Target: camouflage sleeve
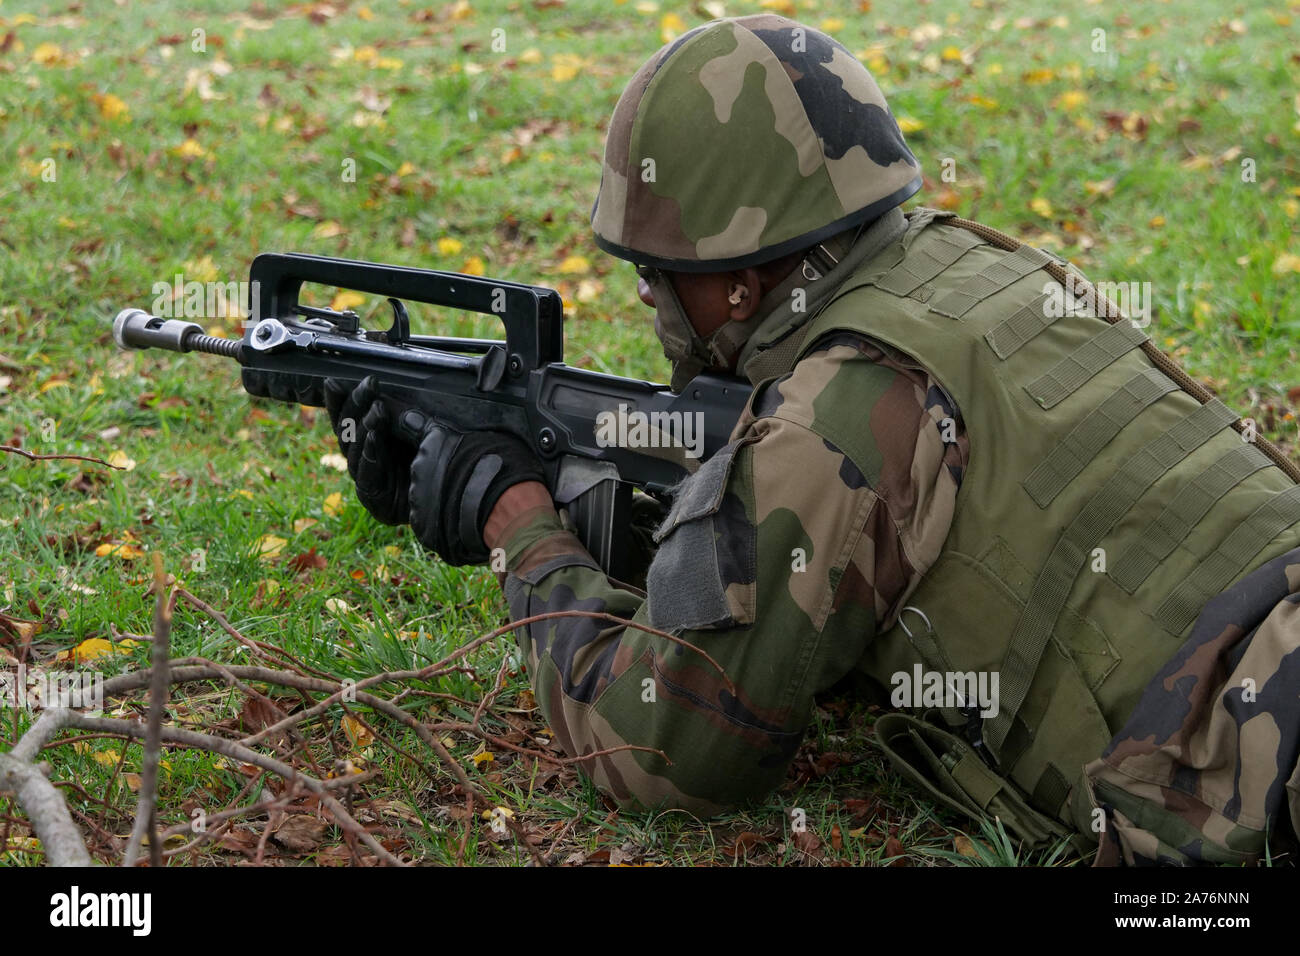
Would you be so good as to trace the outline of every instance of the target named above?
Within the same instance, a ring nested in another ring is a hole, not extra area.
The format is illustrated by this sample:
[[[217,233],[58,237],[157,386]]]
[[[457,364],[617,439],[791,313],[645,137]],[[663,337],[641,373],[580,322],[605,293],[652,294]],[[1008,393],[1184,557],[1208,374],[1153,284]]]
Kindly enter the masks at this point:
[[[945,442],[938,423],[956,414],[919,372],[857,340],[833,340],[758,391],[727,444],[681,486],[661,527],[644,594],[612,585],[549,508],[524,516],[507,533],[506,595],[515,619],[553,611],[600,611],[675,635],[687,644],[603,620],[571,616],[537,622],[518,632],[539,706],[566,752],[578,755],[625,745],[651,749],[597,756],[583,766],[600,788],[626,806],[673,806],[708,815],[762,796],[780,784],[810,720],[813,696],[842,678],[858,660],[881,622],[891,619],[937,554],[948,529],[965,453],[964,439]]]

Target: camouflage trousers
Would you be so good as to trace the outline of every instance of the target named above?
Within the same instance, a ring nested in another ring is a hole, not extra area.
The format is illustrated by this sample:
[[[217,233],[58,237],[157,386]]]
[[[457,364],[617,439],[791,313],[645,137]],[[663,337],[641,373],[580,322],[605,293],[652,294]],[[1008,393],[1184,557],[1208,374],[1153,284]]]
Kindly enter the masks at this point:
[[[1101,833],[1096,865],[1127,865],[1217,863],[1256,863],[1268,852],[1294,851],[1300,819],[1300,547],[1264,564],[1206,604],[1186,641],[1146,687],[1136,709],[1102,755],[1084,769],[1085,785],[1075,806],[1076,824]]]

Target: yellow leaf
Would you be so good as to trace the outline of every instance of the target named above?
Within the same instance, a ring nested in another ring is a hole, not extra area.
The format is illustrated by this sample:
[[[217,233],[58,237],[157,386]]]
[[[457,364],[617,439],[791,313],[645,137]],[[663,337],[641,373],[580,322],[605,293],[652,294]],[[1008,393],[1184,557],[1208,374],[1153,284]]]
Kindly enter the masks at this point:
[[[1282,275],[1287,272],[1295,272],[1300,273],[1300,256],[1289,253],[1284,253],[1277,258],[1272,266],[1272,272],[1276,275]]]
[[[669,43],[685,32],[687,28],[685,23],[677,13],[671,12],[661,18],[661,42]]]
[[[1293,199],[1287,199],[1283,201],[1282,206],[1284,212],[1288,218],[1295,219],[1300,215],[1300,201]]]
[[[323,503],[323,511],[325,515],[332,517],[338,517],[342,512],[344,507],[342,493],[336,492],[327,496]]]
[[[109,464],[127,471],[135,470],[137,462],[126,455],[126,453],[120,450],[116,450],[111,453],[108,459]]]
[[[374,737],[370,730],[359,720],[348,713],[342,719],[342,727],[355,749],[363,749],[373,743]]]
[[[237,489],[232,493],[242,496],[251,500],[255,498],[254,494],[247,489]]]
[[[503,806],[499,806],[491,810],[484,810],[481,815],[482,819],[487,820],[491,820],[495,818],[502,818],[513,819],[515,815],[514,811],[509,808]]]
[[[461,272],[470,275],[481,276],[485,274],[485,266],[481,258],[477,256],[471,256],[461,266]]]
[[[41,65],[55,65],[63,59],[63,52],[57,44],[44,42],[37,45],[32,52],[32,60]]]
[[[335,221],[327,220],[318,224],[312,231],[312,235],[317,238],[332,238],[343,234],[347,231],[342,225]]]
[[[131,642],[129,648],[124,640],[123,645],[115,648],[111,642],[103,638],[89,638],[82,642],[70,651],[60,652],[57,656],[58,660],[70,660],[74,663],[79,663],[96,660],[116,653],[121,654],[131,654],[130,647],[136,646],[137,642]]]
[[[341,616],[352,611],[351,605],[347,602],[338,598],[328,598],[325,603],[325,607],[328,612],[336,616]]]
[[[603,286],[600,281],[591,279],[583,279],[579,282],[575,296],[578,302],[588,302],[596,298],[603,290]]]
[[[141,775],[125,771],[122,775],[128,789],[133,792],[138,792],[142,784],[142,780]]]
[[[437,249],[440,255],[448,256],[458,254],[463,247],[461,242],[457,239],[444,237],[437,240]]]
[[[1166,222],[1164,215],[1157,215],[1149,220],[1149,226],[1153,228],[1159,228],[1164,226]]]
[[[921,121],[909,116],[898,117],[898,124],[902,133],[909,134],[924,129],[926,125]]]
[[[540,51],[536,48],[529,48],[522,52],[518,58],[520,62],[528,64],[535,64],[541,62],[543,57]]]
[[[268,534],[260,537],[255,543],[253,549],[253,555],[263,560],[269,560],[280,555],[287,543],[286,539],[273,535]]]
[[[959,834],[954,839],[954,847],[957,853],[964,857],[973,858],[977,858],[978,854],[974,847],[971,839],[963,834]]]
[[[788,15],[794,15],[795,11],[795,6],[792,0],[761,0],[760,7]]]
[[[403,161],[395,173],[400,177],[407,176],[416,170],[416,167],[411,163],[407,161]]]
[[[116,95],[110,93],[102,95],[98,94],[94,95],[93,100],[97,105],[102,116],[106,119],[111,121],[121,118],[129,121],[129,110],[125,102]]]
[[[59,377],[54,377],[42,384],[39,388],[39,392],[42,394],[52,389],[59,387],[68,387],[69,384],[66,378]]]
[[[366,300],[364,295],[348,290],[344,290],[336,294],[331,301],[330,308],[335,311],[344,311],[363,304]]]
[[[962,52],[960,48],[953,45],[949,45],[942,50],[941,55],[942,60],[950,62],[962,61]]]
[[[495,758],[493,753],[485,751],[484,752],[473,755],[472,760],[476,766],[481,767],[486,764],[493,763]]]
[[[1049,201],[1041,196],[1032,200],[1029,205],[1032,211],[1044,218],[1050,219],[1053,215],[1053,209]]]
[[[1028,84],[1040,84],[1048,82],[1055,79],[1056,75],[1055,71],[1049,68],[1042,68],[1029,71],[1023,74],[1023,80]]]
[[[635,10],[642,15],[651,15],[657,12],[659,8],[659,4],[650,0],[640,0],[635,6]]]
[[[183,270],[186,279],[201,282],[209,282],[217,280],[220,275],[220,271],[210,255],[206,255],[196,260],[191,260],[184,263]]]
[[[107,766],[116,766],[122,757],[117,750],[107,750],[92,752],[92,759],[101,764]]]
[[[318,524],[317,519],[307,517],[294,520],[293,529],[296,534],[306,530],[314,525]]]
[[[404,64],[402,60],[392,57],[379,57],[375,64],[376,68],[395,71],[401,69]]]
[[[192,138],[187,138],[178,146],[173,148],[172,153],[184,159],[190,159],[201,158],[207,155],[206,151],[203,148],[197,141]]]
[[[590,267],[588,261],[584,256],[572,255],[565,258],[559,265],[559,272],[566,274],[584,274],[588,272]]]
[[[1064,92],[1057,97],[1055,104],[1057,108],[1067,111],[1071,111],[1081,106],[1087,102],[1088,97],[1084,92],[1076,90],[1072,90]]]
[[[451,19],[456,20],[466,19],[474,14],[470,3],[466,0],[457,0],[448,11]]]
[[[358,18],[369,22],[373,18],[373,14],[368,6],[361,6],[357,11]]]
[[[992,111],[998,108],[999,104],[997,100],[976,94],[967,98],[967,101],[984,109]]]
[[[379,54],[375,47],[368,45],[364,45],[353,52],[353,59],[357,62],[368,64],[373,64],[378,58]]]
[[[556,82],[568,82],[576,77],[584,65],[583,58],[573,54],[562,53],[552,56],[552,80]]]

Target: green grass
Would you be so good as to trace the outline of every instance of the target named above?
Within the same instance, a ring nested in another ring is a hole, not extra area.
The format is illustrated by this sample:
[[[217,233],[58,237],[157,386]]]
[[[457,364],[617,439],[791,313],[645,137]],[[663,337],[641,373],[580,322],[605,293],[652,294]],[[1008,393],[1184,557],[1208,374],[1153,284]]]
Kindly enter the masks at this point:
[[[625,80],[658,45],[663,17],[702,21],[690,4],[569,3],[254,5],[235,13],[226,2],[64,5],[6,1],[0,12],[0,143],[9,173],[0,187],[0,441],[39,452],[130,457],[130,472],[0,455],[0,609],[41,623],[26,657],[33,666],[58,667],[54,655],[111,630],[148,634],[147,559],[95,554],[101,542],[161,552],[168,568],[249,636],[277,642],[304,662],[340,677],[423,665],[504,621],[505,607],[488,572],[453,570],[425,557],[407,532],[376,525],[354,500],[346,474],[320,462],[336,449],[324,415],[245,397],[235,367],[207,357],[116,352],[107,326],[120,307],[151,305],[153,284],[174,277],[240,281],[257,252],[300,251],[460,271],[479,260],[486,274],[560,288],[567,301],[566,354],[573,364],[661,381],[667,372],[630,268],[595,249],[588,225],[606,122]],[[864,13],[856,3],[795,3],[799,18],[828,29],[871,64],[928,176],[916,203],[940,204],[1067,255],[1096,280],[1152,282],[1156,303],[1151,335],[1274,439],[1293,449],[1296,436],[1297,275],[1286,256],[1300,255],[1300,103],[1294,83],[1300,4],[1095,3],[1059,16],[1025,0],[940,9],[878,0]],[[870,741],[870,712],[844,700],[823,711],[804,749],[812,760],[834,751],[848,760],[823,776],[798,772],[762,806],[704,823],[684,814],[618,815],[571,769],[545,781],[532,763],[503,752],[482,769],[469,760],[479,742],[456,736],[455,757],[560,860],[620,858],[666,864],[879,863],[901,850],[910,864],[1061,863],[1060,855],[1027,856],[997,831],[974,832],[969,855],[953,854],[966,822],[923,804],[886,766]],[[427,773],[376,743],[363,755],[340,729],[341,710],[311,730],[317,756],[341,753],[382,771],[364,793],[408,854],[426,863],[452,862],[464,825],[450,772]],[[112,811],[70,791],[72,807],[120,837],[134,801],[122,774],[139,771],[140,747],[110,740],[50,750],[53,776],[109,800]],[[162,786],[162,822],[184,822],[195,805],[217,809],[247,782],[237,768],[209,755],[171,751]],[[173,652],[243,662],[236,644],[202,615],[178,611]],[[217,685],[192,689],[178,718],[208,725],[236,717],[242,695]],[[476,678],[454,674],[421,689],[475,700],[488,689],[509,642],[479,652]],[[467,846],[470,863],[526,863],[528,854],[478,821]],[[421,330],[490,335],[485,322],[427,311],[412,314]],[[527,711],[526,674],[513,670],[500,704]],[[421,760],[430,758],[417,739],[373,716],[371,723]],[[418,697],[413,714],[465,718],[458,704]],[[99,664],[110,671],[147,666],[146,645]],[[295,574],[287,559],[315,548],[327,566]],[[6,739],[23,729],[27,713],[0,710]],[[278,558],[254,556],[265,534],[286,540]],[[228,863],[244,857],[220,846],[188,859]],[[790,808],[804,808],[811,839],[791,831]],[[1104,28],[1110,56],[1092,52],[1093,28]],[[317,858],[271,846],[275,862]],[[8,862],[40,861],[16,842]],[[757,3],[725,3],[728,15],[758,11]],[[193,30],[206,30],[206,53],[190,50]],[[1256,181],[1243,183],[1241,160],[1254,159]],[[506,51],[492,52],[492,30],[504,30]],[[536,735],[539,714],[513,714]],[[954,159],[955,182],[942,178],[943,159]]]

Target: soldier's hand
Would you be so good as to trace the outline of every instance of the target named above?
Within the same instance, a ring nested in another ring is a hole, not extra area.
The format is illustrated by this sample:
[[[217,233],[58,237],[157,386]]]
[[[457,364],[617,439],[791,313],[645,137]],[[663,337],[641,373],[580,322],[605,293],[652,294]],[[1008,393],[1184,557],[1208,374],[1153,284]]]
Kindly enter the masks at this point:
[[[483,539],[483,528],[498,500],[507,489],[524,482],[544,481],[544,471],[532,451],[521,441],[510,434],[488,431],[462,432],[413,408],[402,413],[397,424],[398,433],[419,446],[410,468],[410,523],[420,543],[451,565],[483,564],[489,560],[489,550]]]
[[[320,379],[312,376],[272,372],[243,367],[241,371],[241,384],[250,395],[317,407],[325,406],[325,392]]]
[[[410,520],[408,497],[412,462],[416,453],[415,447],[393,434],[392,407],[380,397],[373,377],[367,377],[354,387],[350,383],[328,378],[324,384],[324,400],[341,452],[347,460],[349,473],[354,481],[359,502],[380,522],[391,525],[403,524]]]

